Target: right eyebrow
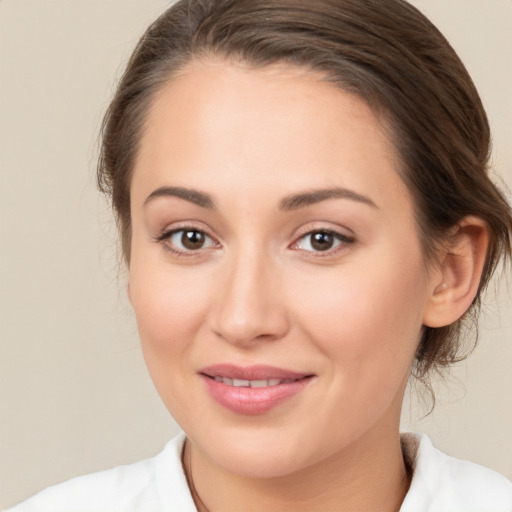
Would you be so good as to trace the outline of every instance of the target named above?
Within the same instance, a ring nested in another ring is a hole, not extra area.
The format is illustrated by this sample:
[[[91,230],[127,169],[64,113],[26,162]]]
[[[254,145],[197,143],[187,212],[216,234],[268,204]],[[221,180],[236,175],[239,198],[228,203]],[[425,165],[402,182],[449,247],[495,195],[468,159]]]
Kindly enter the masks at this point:
[[[214,209],[215,207],[213,200],[208,194],[192,189],[181,187],[170,187],[160,187],[153,191],[144,201],[144,206],[156,198],[161,197],[177,197],[185,200],[205,208]]]
[[[349,189],[338,187],[333,188],[314,190],[304,192],[286,197],[280,203],[280,210],[287,211],[295,210],[330,199],[347,199],[365,204],[374,208],[378,208],[374,201],[367,197]]]

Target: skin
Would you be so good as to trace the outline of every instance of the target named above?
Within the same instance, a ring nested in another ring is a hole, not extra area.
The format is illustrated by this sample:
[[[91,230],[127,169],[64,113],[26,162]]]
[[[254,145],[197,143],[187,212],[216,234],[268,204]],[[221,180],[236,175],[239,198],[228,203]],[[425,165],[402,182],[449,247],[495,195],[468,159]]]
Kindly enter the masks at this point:
[[[396,171],[398,159],[382,125],[363,101],[301,70],[279,67],[257,69],[220,61],[191,63],[157,95],[149,113],[131,184],[132,234],[129,293],[137,319],[146,363],[160,396],[188,437],[185,465],[203,502],[210,511],[243,510],[398,510],[407,490],[408,481],[399,442],[399,416],[404,391],[424,324],[446,322],[446,285],[441,288],[446,268],[452,269],[452,259],[428,272],[423,261],[411,196]],[[250,416],[229,411],[210,398],[197,371],[209,365],[228,362],[241,366],[264,364],[315,375],[301,393],[264,414]],[[283,200],[289,196],[334,187],[351,192],[345,197],[326,198],[292,209],[282,209]],[[186,198],[153,193],[162,187],[180,187],[208,194],[215,207],[201,206]],[[189,251],[181,243],[181,233],[164,237],[165,233],[185,228],[206,233],[205,246]],[[311,231],[337,232],[333,247],[326,251],[312,250]]]

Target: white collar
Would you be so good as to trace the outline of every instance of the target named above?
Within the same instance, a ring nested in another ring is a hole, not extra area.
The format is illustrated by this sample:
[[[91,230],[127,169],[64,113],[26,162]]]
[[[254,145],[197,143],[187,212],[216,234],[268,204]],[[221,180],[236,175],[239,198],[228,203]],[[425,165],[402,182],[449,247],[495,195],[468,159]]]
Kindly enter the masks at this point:
[[[512,484],[506,478],[491,470],[473,463],[453,458],[436,449],[426,435],[414,432],[401,434],[402,451],[413,471],[411,486],[399,512],[512,512]],[[196,512],[181,463],[181,454],[186,437],[182,432],[169,442],[162,453],[156,456],[155,476],[160,499],[164,510],[184,512]]]
[[[501,475],[489,469],[471,462],[457,459],[449,456],[436,449],[426,435],[418,433],[406,433],[401,435],[402,450],[413,471],[413,477],[409,491],[399,512],[512,512],[512,483]]]

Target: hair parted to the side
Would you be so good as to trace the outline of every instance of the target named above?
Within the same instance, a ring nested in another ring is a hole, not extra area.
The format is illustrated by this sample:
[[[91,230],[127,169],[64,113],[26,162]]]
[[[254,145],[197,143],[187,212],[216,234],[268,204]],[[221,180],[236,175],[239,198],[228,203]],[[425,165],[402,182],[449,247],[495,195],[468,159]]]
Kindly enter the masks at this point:
[[[149,106],[158,91],[190,61],[205,59],[225,59],[259,67],[280,63],[312,70],[331,83],[362,98],[385,120],[401,160],[398,171],[412,194],[415,204],[418,229],[427,264],[433,260],[436,248],[444,241],[448,231],[469,215],[477,216],[488,224],[490,243],[478,294],[466,315],[456,323],[442,328],[425,328],[413,371],[416,377],[426,382],[430,370],[440,370],[464,357],[461,334],[467,321],[475,323],[481,294],[501,260],[511,260],[512,209],[503,196],[489,178],[490,129],[480,98],[466,69],[444,36],[415,8],[403,0],[190,0],[181,0],[164,12],[142,36],[127,66],[103,121],[98,177],[99,188],[110,196],[120,232],[124,257],[129,265],[131,234],[130,203],[130,181]]]

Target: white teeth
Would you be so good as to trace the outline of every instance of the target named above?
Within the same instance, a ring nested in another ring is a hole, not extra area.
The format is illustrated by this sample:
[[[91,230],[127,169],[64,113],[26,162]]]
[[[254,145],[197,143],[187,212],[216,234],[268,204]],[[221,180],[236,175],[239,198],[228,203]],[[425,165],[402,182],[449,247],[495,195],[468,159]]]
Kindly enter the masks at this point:
[[[250,387],[253,388],[259,388],[266,387],[270,385],[268,380],[252,380],[254,381],[250,381]]]
[[[249,387],[250,383],[250,381],[249,380],[239,379],[233,379],[232,384],[235,387]]]
[[[276,386],[282,383],[287,383],[294,382],[294,379],[276,379],[256,380],[236,379],[226,378],[228,377],[215,376],[214,379],[217,382],[221,382],[226,385],[237,387],[241,387],[262,388],[267,387]]]

